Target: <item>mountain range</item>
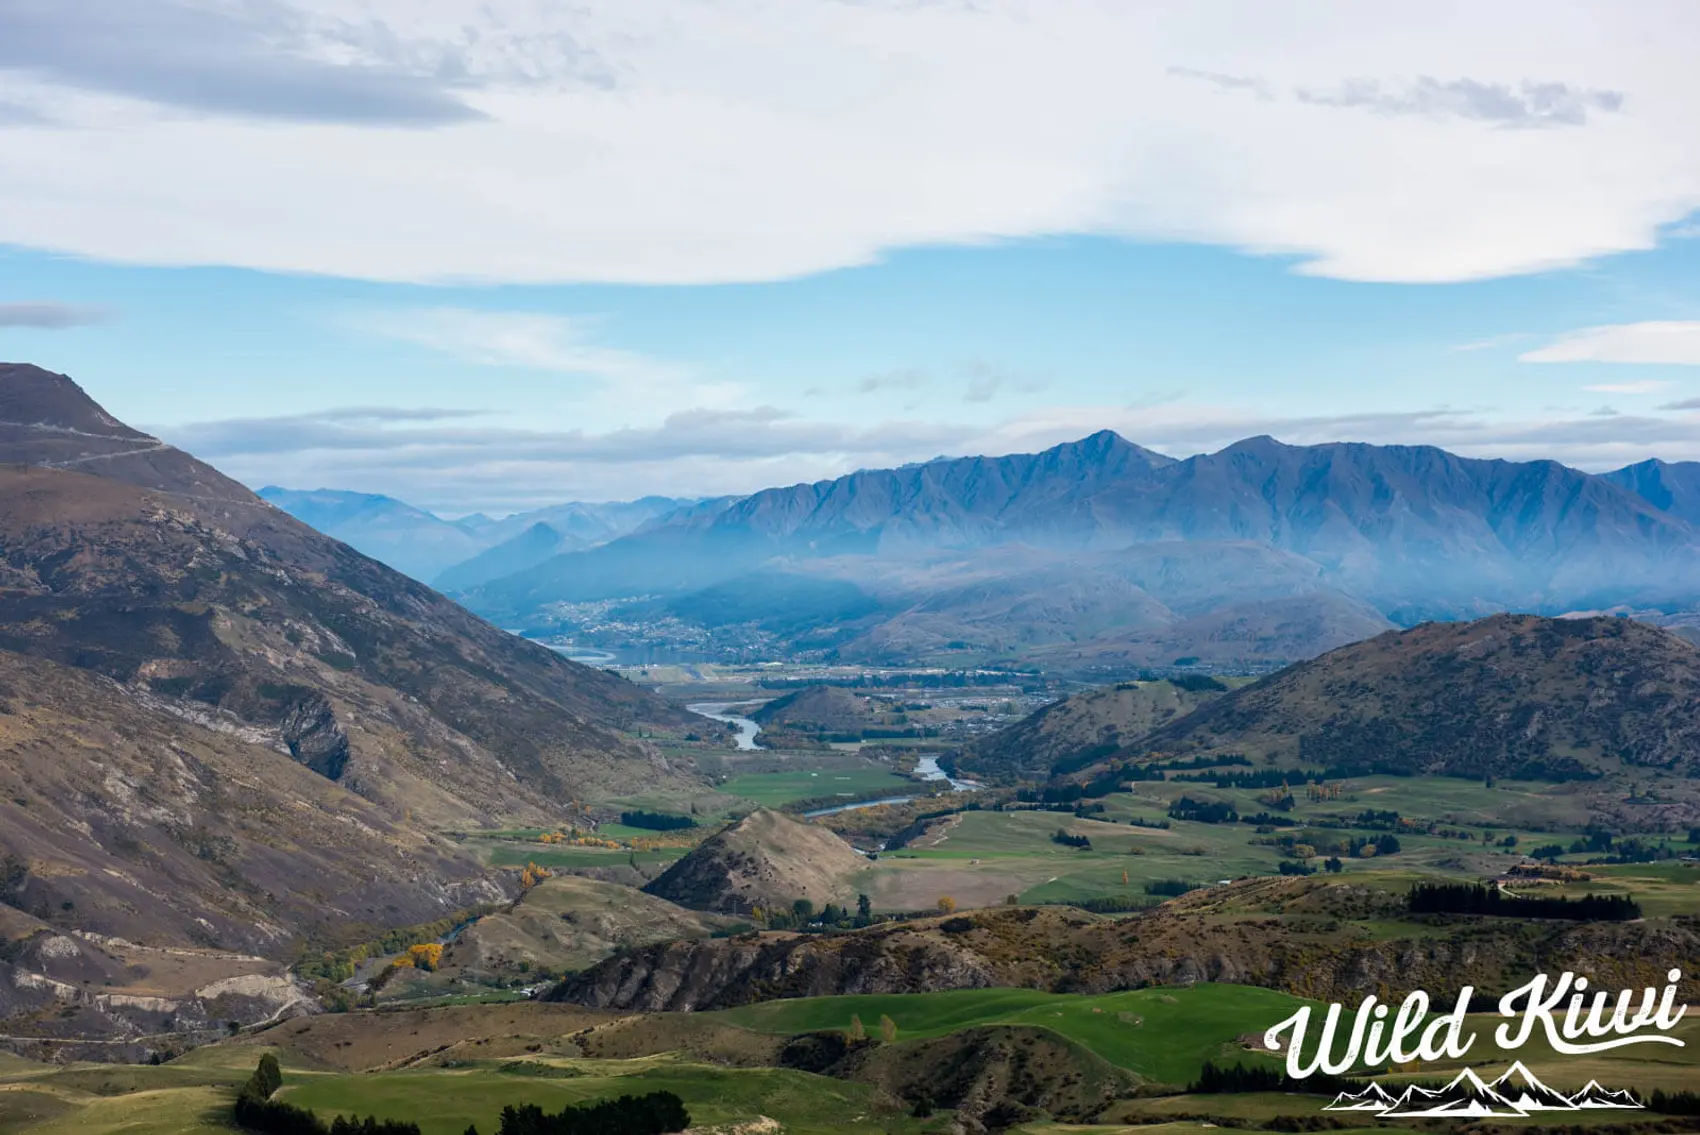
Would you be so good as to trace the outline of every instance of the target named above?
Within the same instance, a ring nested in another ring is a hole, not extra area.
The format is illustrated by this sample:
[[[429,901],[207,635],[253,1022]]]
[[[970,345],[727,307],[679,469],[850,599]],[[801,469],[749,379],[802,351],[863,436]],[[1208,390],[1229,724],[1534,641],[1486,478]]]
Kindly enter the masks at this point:
[[[652,521],[701,501],[652,496],[629,502],[571,502],[493,519],[480,513],[449,520],[389,496],[331,489],[299,490],[267,486],[257,491],[260,497],[312,527],[413,578],[445,590],[462,589],[526,569],[555,555],[590,548],[635,531]]]
[[[672,617],[705,626],[755,625],[782,644],[851,660],[907,662],[953,656],[1038,662],[1053,668],[1170,665],[1179,657],[1227,666],[1301,659],[1394,626],[1515,609],[1549,614],[1622,608],[1680,625],[1700,610],[1700,464],[1648,462],[1599,476],[1558,464],[1463,458],[1433,447],[1343,443],[1293,447],[1262,436],[1180,461],[1103,432],[1035,454],[946,459],[762,491],[717,507],[679,512],[596,547],[566,551],[513,574],[463,589],[462,601],[506,625],[548,626],[552,603],[627,599],[630,619]]]
[[[23,365],[0,365],[0,704],[0,900],[40,928],[126,937],[163,946],[215,946],[286,958],[308,941],[349,941],[378,928],[430,921],[513,888],[437,831],[447,827],[554,821],[573,802],[656,785],[695,784],[634,731],[700,729],[703,721],[613,674],[581,666],[486,623],[433,591],[296,520],[198,460],[112,419],[66,376]]]

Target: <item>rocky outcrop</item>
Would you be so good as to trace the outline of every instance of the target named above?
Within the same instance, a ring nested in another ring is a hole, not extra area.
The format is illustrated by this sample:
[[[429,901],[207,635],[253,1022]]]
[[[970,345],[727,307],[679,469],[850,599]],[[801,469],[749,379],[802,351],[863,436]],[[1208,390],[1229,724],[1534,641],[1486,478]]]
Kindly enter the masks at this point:
[[[1271,918],[1218,918],[1205,904],[1291,886],[1268,878],[1210,890],[1210,898],[1182,899],[1148,915],[1123,919],[1099,918],[1063,908],[999,908],[974,913],[970,930],[945,933],[938,918],[832,936],[769,935],[671,944],[621,955],[563,983],[547,997],[600,1008],[647,1010],[718,1009],[772,999],[856,993],[903,993],[986,987],[1023,987],[1059,992],[1100,993],[1147,986],[1218,982],[1269,987],[1323,1000],[1356,1000],[1365,994],[1421,988],[1440,997],[1467,985],[1495,996],[1539,971],[1587,973],[1595,989],[1659,986],[1673,967],[1689,975],[1682,991],[1690,1000],[1700,996],[1700,928],[1689,921],[1573,924],[1505,919],[1456,919],[1440,935],[1413,924],[1410,935],[1383,940],[1344,921],[1320,931],[1317,924]]]
[[[292,758],[330,780],[340,780],[348,761],[350,749],[348,737],[338,721],[330,701],[321,694],[305,690],[303,696],[288,706],[280,723],[280,732]]]

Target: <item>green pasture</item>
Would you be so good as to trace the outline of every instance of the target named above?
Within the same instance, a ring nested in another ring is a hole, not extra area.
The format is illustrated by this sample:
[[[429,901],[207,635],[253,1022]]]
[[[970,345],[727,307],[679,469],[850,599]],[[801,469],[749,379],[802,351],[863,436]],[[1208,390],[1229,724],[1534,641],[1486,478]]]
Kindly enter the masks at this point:
[[[1182,988],[1156,988],[1097,995],[1053,994],[1029,990],[964,990],[919,994],[838,996],[758,1003],[709,1015],[755,1031],[780,1034],[850,1028],[852,1015],[859,1017],[871,1035],[877,1035],[880,1016],[889,1016],[897,1025],[899,1041],[941,1036],[964,1028],[987,1025],[1024,1025],[1046,1028],[1076,1042],[1106,1060],[1155,1083],[1184,1084],[1197,1076],[1205,1060],[1266,1061],[1273,1057],[1238,1046],[1236,1039],[1276,1024],[1306,1002],[1281,992],[1244,986],[1203,984]]]
[[[721,793],[769,807],[777,808],[796,800],[842,794],[857,797],[870,793],[896,795],[913,795],[923,790],[916,782],[896,775],[883,768],[869,766],[858,768],[799,769],[792,771],[747,773],[733,777],[717,787]]]
[[[554,1112],[567,1105],[629,1094],[670,1091],[682,1098],[696,1126],[750,1122],[760,1115],[779,1120],[787,1131],[807,1135],[846,1131],[912,1132],[924,1127],[899,1112],[879,1109],[869,1086],[783,1069],[726,1069],[658,1057],[627,1061],[561,1061],[576,1074],[560,1078],[503,1074],[494,1064],[471,1069],[439,1069],[360,1075],[287,1076],[280,1098],[324,1116],[361,1113],[416,1121],[424,1135],[462,1135],[470,1123],[491,1134],[504,1105],[532,1104]]]

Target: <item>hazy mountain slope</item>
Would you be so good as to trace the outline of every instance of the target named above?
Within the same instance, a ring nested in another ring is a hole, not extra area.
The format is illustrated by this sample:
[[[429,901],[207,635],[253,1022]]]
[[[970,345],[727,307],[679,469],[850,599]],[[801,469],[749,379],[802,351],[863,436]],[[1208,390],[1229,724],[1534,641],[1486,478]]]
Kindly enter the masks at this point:
[[[866,866],[866,861],[845,842],[827,829],[794,820],[767,809],[759,809],[700,844],[643,889],[649,893],[691,909],[748,914],[752,906],[788,909],[794,900],[807,898],[819,905],[852,897],[848,879]]]
[[[467,601],[494,617],[527,622],[550,602],[751,591],[776,574],[831,575],[865,590],[877,606],[842,618],[824,609],[811,642],[851,658],[879,661],[965,648],[1000,657],[1072,659],[1083,665],[1159,664],[1164,654],[1247,664],[1303,658],[1388,625],[1521,609],[1554,614],[1622,605],[1676,613],[1700,606],[1700,529],[1687,518],[1688,469],[1672,465],[1658,470],[1666,495],[1551,463],[1464,459],[1432,447],[1349,444],[1290,446],[1260,436],[1213,453],[1175,462],[1104,432],[1037,454],[951,459],[762,491],[711,513],[684,512],[597,549],[561,555],[472,591]]]
[[[1549,461],[1522,463],[1461,458],[1432,447],[1339,444],[1299,447],[1260,437],[1178,464],[1159,484],[1129,485],[1119,506],[1139,538],[1249,539],[1303,555],[1323,565],[1328,579],[1387,608],[1467,603],[1475,599],[1500,604],[1586,596],[1602,588],[1664,590],[1673,568],[1685,573],[1679,585],[1693,592],[1694,529],[1608,481]]]
[[[1652,459],[1601,475],[1606,480],[1637,494],[1653,506],[1696,526],[1700,526],[1700,462],[1669,463],[1656,459]]]
[[[629,534],[656,520],[709,502],[680,498],[650,496],[631,501],[599,502],[570,502],[517,513],[495,520],[485,519],[481,524],[468,524],[468,529],[492,544],[514,538],[535,524],[544,523],[579,546],[593,546]]]
[[[474,556],[488,546],[484,540],[437,516],[389,496],[325,489],[307,491],[268,486],[259,490],[259,496],[302,522],[415,579],[428,583],[443,571]]]
[[[553,598],[583,600],[702,587],[746,572],[775,555],[790,553],[809,557],[988,543],[1017,532],[1088,544],[1100,525],[1089,500],[1091,493],[1121,477],[1138,476],[1173,461],[1106,432],[1038,454],[948,459],[891,470],[864,470],[838,479],[764,490],[722,509],[691,513],[675,523],[656,526],[588,552],[562,556],[485,588],[477,602],[516,609]]]
[[[583,539],[562,533],[547,523],[539,521],[516,535],[442,571],[430,582],[439,590],[451,594],[527,569],[556,555],[586,546]]]
[[[1212,678],[1173,681],[1126,682],[1077,694],[1044,707],[1015,724],[969,742],[956,765],[967,774],[994,780],[1047,779],[1057,767],[1079,767],[1092,759],[1112,754],[1158,727],[1195,710],[1200,705],[1227,692],[1227,687]]]
[[[1341,648],[1235,691],[1147,734],[1134,749],[1181,753],[1219,750],[1276,756],[1308,766],[1389,767],[1412,772],[1509,775],[1537,769],[1552,773],[1610,770],[1625,765],[1662,768],[1690,778],[1700,773],[1700,649],[1682,638],[1633,620],[1610,618],[1553,619],[1503,615],[1463,624],[1427,624]]]
[[[1234,671],[1254,671],[1311,658],[1326,651],[1379,634],[1393,624],[1366,603],[1331,589],[1303,595],[1230,602],[1156,629],[1104,636],[1076,643],[1041,646],[1024,653],[1026,659],[1051,669],[1082,673],[1203,664]]]
[[[600,545],[698,502],[650,496],[631,502],[569,503],[513,514],[496,520],[480,514],[449,521],[393,497],[332,489],[296,490],[267,485],[258,495],[305,523],[414,578],[451,591],[523,570],[553,555]],[[555,536],[554,544],[545,544],[536,527]]]

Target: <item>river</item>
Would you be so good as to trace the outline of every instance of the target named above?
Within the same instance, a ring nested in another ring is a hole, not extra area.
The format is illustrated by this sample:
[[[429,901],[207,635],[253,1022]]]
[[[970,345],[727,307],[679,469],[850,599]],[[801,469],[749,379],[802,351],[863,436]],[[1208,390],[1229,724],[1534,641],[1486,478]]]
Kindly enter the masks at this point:
[[[920,758],[913,774],[916,778],[925,781],[946,780],[955,791],[975,791],[982,787],[979,783],[952,778],[939,767],[936,757],[929,755]],[[851,803],[813,810],[803,813],[806,818],[813,818],[882,805],[907,803],[915,800],[915,796],[895,796],[873,800]]]
[[[762,747],[754,741],[761,728],[759,724],[748,718],[724,713],[731,705],[744,703],[694,703],[686,706],[688,711],[719,721],[733,725],[736,730],[735,746],[741,750],[757,750]]]

